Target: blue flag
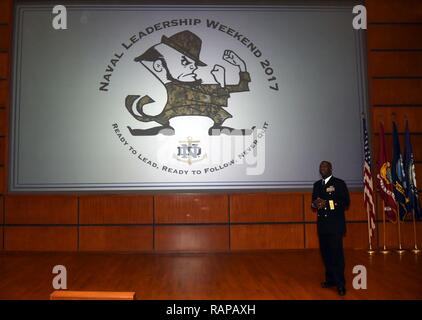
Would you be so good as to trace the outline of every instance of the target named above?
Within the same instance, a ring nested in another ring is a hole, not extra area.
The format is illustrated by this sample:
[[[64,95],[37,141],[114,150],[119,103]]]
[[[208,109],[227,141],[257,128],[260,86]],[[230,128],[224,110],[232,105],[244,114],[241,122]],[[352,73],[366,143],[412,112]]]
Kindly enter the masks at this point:
[[[411,143],[410,138],[410,134],[408,126],[408,122],[406,120],[405,146],[404,159],[404,164],[407,186],[407,196],[408,200],[407,211],[410,213],[414,214],[416,219],[421,219],[422,215],[417,186],[413,152]]]
[[[400,144],[397,129],[395,122],[393,122],[393,147],[392,174],[392,178],[395,198],[398,206],[399,210],[400,219],[404,220],[406,218],[408,205],[408,200],[406,196],[407,195],[406,180],[402,156],[400,150]]]

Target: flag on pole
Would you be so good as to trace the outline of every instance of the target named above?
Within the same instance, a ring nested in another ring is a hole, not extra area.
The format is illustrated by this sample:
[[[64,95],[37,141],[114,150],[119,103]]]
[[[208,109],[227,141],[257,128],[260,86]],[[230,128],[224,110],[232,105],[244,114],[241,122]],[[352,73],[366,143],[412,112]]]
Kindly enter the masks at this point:
[[[417,186],[416,179],[416,175],[414,161],[414,157],[411,143],[410,138],[410,134],[408,126],[408,122],[406,121],[405,145],[404,160],[404,165],[407,182],[407,194],[408,202],[407,209],[409,213],[413,213],[415,215],[415,219],[422,219],[422,213]]]
[[[376,217],[375,215],[374,196],[373,180],[371,172],[371,154],[369,145],[369,141],[365,118],[363,118],[364,143],[364,158],[365,156],[364,163],[363,171],[364,193],[364,203],[367,213],[368,217],[369,229],[369,236],[371,239],[374,234]]]
[[[393,151],[392,168],[391,173],[394,190],[395,199],[399,210],[400,219],[403,220],[407,217],[407,205],[408,201],[407,196],[407,190],[405,173],[404,168],[402,155],[401,155],[399,138],[397,129],[395,121],[393,124]]]
[[[397,222],[397,212],[398,210],[393,191],[393,186],[391,176],[391,167],[390,163],[387,159],[385,143],[385,137],[384,128],[381,122],[380,124],[380,143],[378,165],[378,171],[377,178],[380,196],[383,201],[384,205],[384,213],[387,219],[393,222]]]

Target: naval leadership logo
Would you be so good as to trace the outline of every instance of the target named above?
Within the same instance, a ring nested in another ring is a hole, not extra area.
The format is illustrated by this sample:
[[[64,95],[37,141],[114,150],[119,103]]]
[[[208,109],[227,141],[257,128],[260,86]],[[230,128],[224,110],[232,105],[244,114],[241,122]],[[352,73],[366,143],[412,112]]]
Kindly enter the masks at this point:
[[[226,120],[233,117],[227,110],[230,94],[235,93],[239,94],[249,90],[250,75],[247,71],[245,62],[232,50],[224,50],[221,59],[236,67],[239,71],[239,82],[235,84],[226,84],[226,68],[216,63],[211,72],[216,84],[204,84],[201,79],[197,79],[196,69],[208,65],[200,60],[202,41],[197,35],[190,31],[186,30],[174,34],[168,37],[163,35],[160,43],[151,47],[134,59],[150,71],[165,87],[167,94],[167,101],[161,113],[154,116],[144,113],[144,106],[155,101],[147,95],[128,95],[125,100],[125,105],[129,113],[140,122],[157,122],[159,126],[147,129],[136,129],[128,127],[131,134],[135,136],[142,136],[162,134],[167,135],[174,135],[175,131],[168,121],[172,118],[183,116],[204,116],[212,119],[214,124],[208,130],[209,135],[229,134],[234,135],[250,135],[255,127],[248,129],[227,127],[223,125]]]
[[[265,94],[279,91],[277,78],[269,60],[265,59],[260,48],[243,33],[217,21],[206,19],[193,18],[189,19],[175,19],[154,24],[129,37],[112,56],[99,85],[99,91],[108,94],[112,93],[113,108],[120,112],[111,126],[122,146],[128,150],[128,154],[153,169],[186,176],[216,173],[239,164],[251,163],[247,157],[257,157],[260,147],[265,148],[265,136],[270,123],[258,111],[265,107]],[[125,70],[125,74],[119,73],[116,79],[119,68]],[[131,85],[121,86],[122,81]],[[260,151],[265,157],[265,150]]]

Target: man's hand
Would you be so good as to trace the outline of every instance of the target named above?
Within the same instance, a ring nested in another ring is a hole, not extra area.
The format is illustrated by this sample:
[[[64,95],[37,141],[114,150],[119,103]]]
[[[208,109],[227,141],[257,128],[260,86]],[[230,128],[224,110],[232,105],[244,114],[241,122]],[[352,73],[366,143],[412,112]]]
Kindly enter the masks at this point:
[[[231,50],[225,50],[223,54],[223,60],[224,60],[233,65],[239,67],[239,68],[241,72],[245,72],[246,70],[246,65],[244,61],[234,52]]]
[[[225,68],[219,65],[215,65],[211,72],[216,82],[219,83],[222,88],[224,88],[226,84],[225,79]]]
[[[326,202],[327,204],[326,200],[324,200],[318,197],[313,203],[314,207],[316,207],[318,209],[322,209],[326,207]]]

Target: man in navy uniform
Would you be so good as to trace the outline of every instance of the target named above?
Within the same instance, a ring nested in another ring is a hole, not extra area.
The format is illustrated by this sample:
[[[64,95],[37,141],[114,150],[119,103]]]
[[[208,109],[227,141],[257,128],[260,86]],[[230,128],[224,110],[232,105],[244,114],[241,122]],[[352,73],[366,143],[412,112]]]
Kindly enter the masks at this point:
[[[350,199],[348,189],[344,181],[332,176],[332,166],[330,162],[326,161],[322,161],[319,168],[322,179],[315,182],[313,186],[312,203],[312,207],[317,210],[317,227],[321,253],[325,267],[325,281],[320,284],[324,288],[336,287],[340,296],[346,295],[344,271],[345,265],[343,247],[343,237],[346,231],[345,214],[345,209],[350,205]]]

